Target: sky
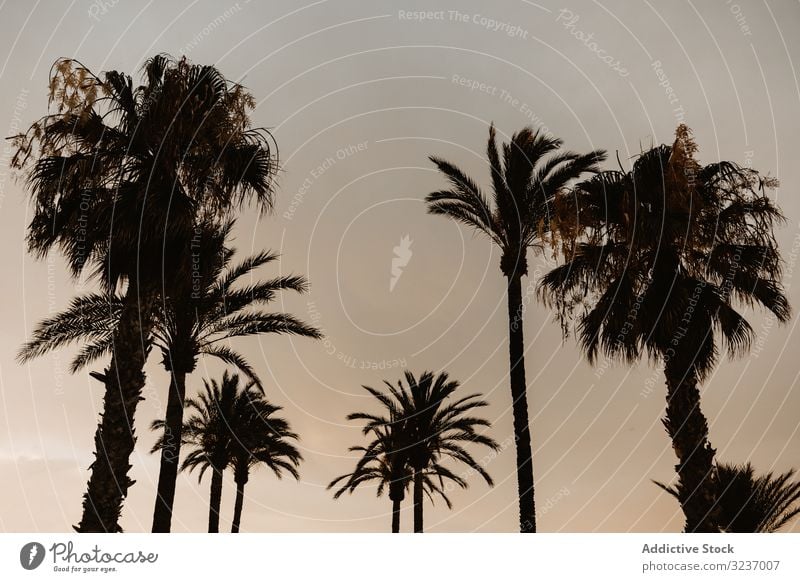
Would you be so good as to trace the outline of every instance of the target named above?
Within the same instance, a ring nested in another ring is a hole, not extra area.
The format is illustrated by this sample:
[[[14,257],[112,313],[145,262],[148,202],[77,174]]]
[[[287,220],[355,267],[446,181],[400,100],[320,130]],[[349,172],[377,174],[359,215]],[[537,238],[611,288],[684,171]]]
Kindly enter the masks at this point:
[[[0,8],[0,132],[15,134],[47,111],[47,72],[58,57],[74,57],[96,72],[114,69],[137,74],[147,58],[162,52],[217,66],[228,78],[245,84],[257,100],[252,124],[272,130],[282,158],[273,215],[244,211],[237,222],[234,245],[242,256],[267,249],[281,253],[281,260],[256,272],[262,279],[289,273],[307,275],[311,286],[308,295],[285,294],[272,306],[315,323],[325,332],[325,341],[266,336],[236,343],[264,380],[267,394],[301,436],[302,463],[299,483],[256,469],[247,487],[242,530],[256,532],[383,532],[391,527],[391,502],[368,487],[334,501],[326,485],[355,464],[348,447],[362,442],[359,425],[345,420],[349,412],[375,409],[362,387],[400,378],[403,369],[446,371],[470,393],[481,392],[488,401],[489,434],[502,443],[512,435],[508,366],[505,291],[497,250],[486,240],[449,220],[425,214],[424,196],[445,186],[427,157],[434,154],[454,162],[488,189],[487,134],[493,121],[502,140],[527,125],[559,136],[572,151],[609,150],[608,167],[629,167],[633,156],[654,143],[671,143],[678,122],[692,127],[702,163],[729,159],[780,179],[775,197],[788,219],[776,233],[786,262],[784,279],[792,305],[800,306],[800,288],[793,279],[800,243],[800,114],[800,83],[798,77],[800,6],[794,1],[542,2],[413,1],[129,2],[4,2]],[[662,372],[646,361],[632,367],[606,362],[592,368],[532,291],[554,261],[530,252],[530,276],[523,282],[527,376],[540,532],[679,532],[684,522],[676,502],[650,482],[672,480],[676,459],[662,424],[665,390]],[[71,279],[58,253],[38,261],[27,254],[24,238],[30,212],[23,181],[7,167],[11,151],[6,144],[0,153],[0,259],[4,267],[0,291],[0,532],[65,532],[79,520],[103,388],[85,372],[69,374],[70,348],[20,366],[14,356],[38,321],[64,308],[75,295],[95,289],[93,281]],[[719,460],[752,463],[760,473],[800,467],[797,316],[781,327],[758,311],[743,308],[758,335],[751,355],[735,361],[723,359],[702,388],[702,403]],[[440,503],[424,507],[427,532],[506,532],[518,529],[513,447],[507,447],[484,467],[496,480],[493,489],[473,475],[466,491],[452,491],[453,510]],[[145,400],[139,405],[131,487],[120,522],[125,531],[150,531],[158,469],[149,422],[163,416],[169,379],[154,355],[146,369]],[[172,531],[205,531],[209,481],[180,474]],[[202,378],[221,376],[221,366],[202,359],[187,383],[190,394],[202,387]],[[221,529],[230,525],[235,491],[229,474],[223,496]],[[395,249],[408,260],[392,284]],[[410,531],[413,508],[405,501],[401,528]],[[797,520],[786,531],[800,531]]]

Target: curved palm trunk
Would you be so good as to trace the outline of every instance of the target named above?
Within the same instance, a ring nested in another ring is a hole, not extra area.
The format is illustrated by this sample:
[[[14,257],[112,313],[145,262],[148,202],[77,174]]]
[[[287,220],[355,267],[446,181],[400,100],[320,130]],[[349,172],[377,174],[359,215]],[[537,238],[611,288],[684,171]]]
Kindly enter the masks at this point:
[[[248,474],[243,475],[245,476],[237,477],[236,482],[236,496],[231,533],[238,533],[240,529],[240,525],[243,506],[244,493],[244,489],[248,479]]]
[[[168,396],[165,419],[166,424],[164,439],[164,446],[161,451],[161,457],[157,493],[153,517],[152,532],[157,533],[170,532],[177,477],[178,472],[182,432],[186,372],[180,371],[173,371]]]
[[[534,494],[534,484],[531,441],[529,424],[524,363],[524,347],[522,309],[522,290],[521,275],[515,274],[508,277],[509,354],[510,358],[510,382],[513,404],[513,422],[516,450],[516,461],[519,503],[520,533],[536,533]]]
[[[212,475],[210,491],[209,522],[208,533],[219,533],[219,522],[223,481],[223,474],[222,470],[218,470],[212,467]]]
[[[423,533],[423,475],[421,471],[414,471],[413,491],[414,513],[414,533]]]
[[[396,498],[392,500],[393,505],[392,518],[392,533],[399,533],[400,529],[400,518],[401,504],[402,498]]]
[[[157,294],[154,290],[140,290],[135,280],[131,279],[128,285],[118,326],[114,334],[114,347],[111,363],[102,376],[105,387],[102,417],[95,434],[95,459],[90,468],[91,474],[83,500],[83,509],[81,521],[75,529],[79,532],[121,532],[118,523],[124,498],[133,482],[128,475],[130,468],[129,460],[135,446],[134,417],[145,380],[143,369],[146,360],[147,344],[152,324],[152,314]]]
[[[709,443],[707,421],[700,408],[700,395],[697,385],[697,378],[692,367],[682,365],[672,359],[665,364],[665,372],[667,388],[667,399],[666,418],[662,421],[672,441],[674,450],[679,460],[677,469],[679,499],[686,518],[685,532],[719,532],[716,517],[716,471],[714,461],[715,451]]]

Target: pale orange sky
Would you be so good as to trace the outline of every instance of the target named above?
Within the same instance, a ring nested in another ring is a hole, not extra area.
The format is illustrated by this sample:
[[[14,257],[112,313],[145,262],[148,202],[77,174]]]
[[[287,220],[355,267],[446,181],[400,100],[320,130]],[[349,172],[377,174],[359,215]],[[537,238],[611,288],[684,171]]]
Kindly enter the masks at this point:
[[[47,73],[56,57],[76,57],[95,71],[116,69],[135,73],[147,57],[162,51],[217,65],[227,76],[248,86],[258,101],[253,123],[273,129],[283,161],[275,215],[258,220],[251,212],[239,219],[236,245],[243,254],[268,248],[282,252],[281,271],[307,274],[313,288],[306,298],[287,296],[281,308],[318,323],[326,333],[327,343],[270,336],[235,345],[255,363],[269,394],[302,437],[302,482],[278,481],[265,470],[255,471],[247,487],[243,531],[388,531],[391,505],[368,488],[334,502],[324,485],[354,464],[345,449],[360,440],[360,427],[344,421],[345,414],[372,405],[359,387],[399,377],[400,369],[371,369],[401,359],[411,370],[442,369],[490,401],[491,434],[501,443],[511,436],[505,295],[496,249],[470,231],[424,212],[423,196],[445,185],[426,158],[432,153],[452,160],[488,187],[485,141],[491,120],[504,138],[528,123],[547,129],[578,151],[604,147],[624,161],[652,143],[669,142],[681,116],[694,130],[703,163],[726,158],[777,176],[783,185],[776,195],[789,220],[778,234],[787,262],[785,282],[794,307],[800,306],[800,290],[793,279],[800,246],[800,166],[800,88],[798,81],[800,6],[795,2],[595,2],[435,2],[278,1],[274,2],[142,2],[4,3],[0,9],[0,127],[7,136],[45,112]],[[679,531],[683,520],[676,503],[649,482],[672,479],[676,460],[660,421],[664,407],[664,379],[650,365],[588,367],[572,340],[563,341],[549,311],[531,299],[525,314],[526,352],[540,531]],[[22,188],[7,169],[7,148],[0,166],[0,210],[5,276],[0,279],[0,472],[0,531],[67,531],[78,521],[102,387],[84,373],[69,376],[70,349],[20,367],[13,356],[38,320],[66,306],[73,295],[92,288],[69,279],[58,254],[38,263],[25,253],[24,232],[30,216]],[[779,328],[756,313],[751,321],[759,337],[754,354],[736,362],[723,361],[703,390],[703,405],[720,460],[753,463],[761,471],[800,467],[797,318]],[[474,477],[468,491],[453,492],[454,509],[425,506],[428,531],[515,531],[518,517],[512,448],[486,467],[497,483],[493,490]],[[120,522],[127,532],[149,530],[159,461],[147,452],[156,437],[145,428],[163,413],[168,377],[153,356],[137,420],[139,440],[133,460],[135,481]],[[173,531],[205,531],[208,482],[180,476]],[[390,292],[392,250],[407,234],[412,241],[410,261]],[[203,374],[220,374],[220,367],[203,361],[189,380],[189,391],[199,388]],[[553,264],[531,254],[529,283]],[[223,530],[231,516],[234,493],[229,481],[223,497]],[[414,21],[406,13],[419,10],[440,11],[431,21]],[[411,504],[406,502],[402,529],[411,526]],[[278,267],[259,272],[271,278]]]

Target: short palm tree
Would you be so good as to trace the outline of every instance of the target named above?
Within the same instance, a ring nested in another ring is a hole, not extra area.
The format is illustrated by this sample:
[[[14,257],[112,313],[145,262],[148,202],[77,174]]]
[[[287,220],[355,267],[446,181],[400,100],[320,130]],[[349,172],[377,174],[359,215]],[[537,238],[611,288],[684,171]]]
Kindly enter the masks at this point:
[[[220,228],[207,225],[199,229],[194,248],[195,268],[191,293],[182,293],[157,302],[149,344],[161,350],[164,366],[171,376],[165,415],[167,438],[161,448],[161,463],[152,529],[156,532],[170,532],[179,459],[187,374],[194,372],[198,356],[210,356],[236,367],[260,387],[260,382],[248,361],[229,345],[231,339],[261,334],[274,333],[319,338],[321,332],[288,314],[267,312],[257,308],[271,303],[280,291],[287,290],[303,293],[308,289],[305,277],[288,275],[244,286],[238,283],[255,270],[276,260],[278,255],[265,252],[257,253],[234,265],[235,250],[224,245],[234,224],[229,221]],[[65,311],[40,322],[29,341],[21,349],[19,359],[24,362],[77,341],[84,345],[71,364],[73,373],[111,352],[114,333],[123,307],[123,297],[115,294],[89,294],[75,299]]]
[[[282,409],[271,404],[264,398],[254,393],[251,398],[251,408],[245,409],[231,422],[230,465],[234,472],[234,480],[236,484],[236,495],[231,533],[239,533],[243,506],[245,486],[248,482],[251,469],[264,465],[280,478],[286,473],[299,480],[298,467],[303,458],[292,441],[298,439],[298,435],[292,432],[288,422],[284,419],[273,415]]]
[[[756,476],[754,468],[748,463],[742,466],[720,463],[717,467],[717,490],[718,522],[722,532],[735,533],[768,533],[777,532],[800,513],[800,481],[791,482],[795,474],[794,468],[777,476],[770,472],[761,476]],[[653,482],[680,501],[680,495],[678,489],[655,481]]]
[[[186,407],[192,412],[184,423],[182,431],[182,444],[189,448],[180,469],[191,471],[199,467],[198,482],[202,481],[205,472],[210,469],[211,474],[208,528],[208,533],[218,533],[223,483],[223,473],[230,461],[230,422],[236,416],[237,410],[249,405],[249,397],[254,386],[252,380],[243,390],[239,390],[239,375],[230,376],[226,371],[219,383],[212,379],[210,383],[204,379],[204,389],[197,397],[186,399]],[[159,438],[151,452],[160,451],[168,439],[165,432]],[[165,421],[154,421],[151,429],[163,431],[165,427]]]
[[[129,459],[135,444],[134,417],[145,380],[143,370],[155,306],[162,289],[174,290],[191,282],[191,241],[198,216],[222,217],[252,200],[264,211],[272,207],[276,154],[268,131],[251,128],[248,113],[254,106],[253,98],[244,88],[227,80],[217,69],[159,55],[144,64],[141,86],[135,86],[130,76],[113,70],[99,76],[74,59],[59,59],[50,71],[50,112],[13,140],[17,149],[11,165],[25,172],[34,210],[27,237],[29,251],[40,258],[56,248],[63,253],[74,275],[95,274],[108,293],[122,292],[122,309],[112,336],[112,359],[104,374],[95,375],[105,384],[103,411],[95,436],[95,458],[83,502],[83,511],[78,532],[116,532],[123,501],[131,484]]]
[[[365,436],[369,435],[373,439],[365,446],[353,446],[348,450],[362,454],[354,470],[335,479],[329,484],[328,488],[338,487],[334,494],[334,499],[338,499],[344,492],[353,493],[361,484],[376,483],[376,494],[379,498],[387,491],[392,504],[392,533],[400,533],[400,523],[401,505],[411,482],[412,475],[405,456],[402,441],[403,436],[399,424],[395,423],[387,426],[373,428],[365,431]],[[444,491],[434,487],[434,491],[447,500]]]
[[[285,420],[271,416],[281,408],[272,406],[252,380],[240,387],[239,375],[229,375],[226,371],[220,381],[204,381],[204,390],[195,398],[187,399],[186,406],[192,412],[183,425],[182,440],[189,450],[180,469],[191,471],[198,467],[200,482],[207,470],[211,471],[208,533],[218,533],[224,470],[232,466],[236,474],[237,496],[233,526],[235,532],[239,529],[245,484],[251,468],[260,463],[266,464],[279,478],[285,471],[297,478],[297,467],[302,458],[299,452],[290,441],[298,439]],[[160,450],[166,441],[166,435],[162,434],[153,448],[153,452]],[[165,421],[155,421],[152,426],[153,430],[164,430]]]
[[[365,420],[364,434],[372,434],[376,437],[366,449],[354,472],[337,479],[330,486],[345,481],[337,494],[353,489],[362,482],[378,479],[380,485],[387,482],[403,492],[409,483],[413,483],[414,518],[414,532],[423,532],[423,503],[426,492],[431,499],[437,493],[450,508],[450,501],[446,494],[445,480],[462,488],[469,486],[465,476],[456,474],[442,463],[446,459],[467,465],[470,472],[479,474],[489,485],[493,485],[491,477],[462,445],[470,442],[498,450],[497,442],[476,430],[491,424],[484,419],[469,415],[477,409],[488,405],[477,393],[449,401],[459,386],[458,381],[451,381],[445,372],[437,376],[430,372],[425,372],[417,379],[410,371],[404,373],[405,383],[401,380],[395,386],[385,381],[388,393],[364,386],[369,393],[376,398],[385,410],[385,414],[355,413],[348,415],[348,420]],[[399,509],[399,503],[393,507],[393,524]],[[369,464],[378,454],[377,464]]]
[[[630,171],[605,171],[557,198],[558,222],[566,262],[545,276],[539,289],[556,308],[566,330],[570,316],[576,315],[578,341],[592,362],[604,357],[632,363],[645,354],[664,365],[667,389],[667,407],[664,423],[679,461],[677,489],[689,532],[716,532],[719,525],[716,509],[717,479],[713,449],[708,440],[708,424],[700,406],[699,385],[716,363],[721,342],[731,357],[748,351],[754,332],[742,315],[734,309],[734,303],[761,304],[783,322],[790,317],[790,308],[780,283],[781,259],[773,233],[774,224],[783,217],[764,191],[775,183],[750,169],[725,161],[702,166],[693,159],[696,147],[686,126],[679,126],[674,144],[657,146],[640,154]]]
[[[598,165],[606,156],[601,150],[583,154],[560,150],[563,141],[527,127],[512,136],[510,143],[504,144],[502,160],[496,144],[495,130],[493,125],[490,129],[487,152],[492,180],[492,203],[486,198],[477,184],[456,166],[438,157],[431,157],[432,161],[450,182],[450,189],[432,193],[426,197],[429,213],[447,216],[486,235],[501,251],[500,268],[507,281],[509,333],[510,385],[512,399],[521,533],[536,532],[533,467],[524,360],[522,277],[527,275],[527,250],[532,247],[541,253],[550,222],[553,198],[571,182],[586,173],[598,171]]]

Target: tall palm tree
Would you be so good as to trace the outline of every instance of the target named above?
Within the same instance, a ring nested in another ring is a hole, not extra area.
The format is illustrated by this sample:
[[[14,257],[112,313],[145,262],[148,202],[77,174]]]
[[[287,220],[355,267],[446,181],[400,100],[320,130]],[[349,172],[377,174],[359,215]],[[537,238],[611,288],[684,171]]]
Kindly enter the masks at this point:
[[[231,420],[230,465],[234,472],[234,480],[236,484],[236,496],[231,533],[239,533],[244,497],[244,489],[249,479],[250,470],[260,465],[265,465],[280,479],[284,472],[299,480],[298,467],[303,458],[291,440],[298,440],[298,435],[292,432],[288,422],[284,419],[273,416],[282,409],[271,404],[264,398],[253,393],[250,399],[251,407],[242,411],[240,415]]]
[[[748,351],[754,332],[743,316],[734,309],[734,303],[761,304],[783,322],[790,317],[790,308],[780,283],[781,261],[772,226],[783,217],[764,191],[775,183],[752,170],[725,161],[702,166],[693,158],[697,148],[685,126],[679,126],[674,144],[657,146],[640,154],[630,171],[608,171],[578,185],[574,191],[557,197],[558,222],[566,262],[545,276],[540,285],[543,295],[555,306],[564,326],[571,315],[576,315],[578,340],[592,363],[602,356],[634,363],[644,354],[664,365],[667,389],[665,425],[679,461],[677,489],[686,520],[686,532],[717,532],[715,452],[708,440],[708,423],[700,407],[699,386],[716,363],[721,342],[731,357]]]
[[[794,468],[777,476],[771,472],[757,477],[751,463],[740,466],[720,462],[717,467],[717,490],[718,522],[722,532],[735,533],[770,533],[777,532],[800,513],[800,481],[790,482],[795,474]],[[680,495],[677,488],[655,481],[653,482],[680,501]]]
[[[475,429],[491,426],[485,419],[469,416],[476,409],[487,406],[477,393],[449,401],[459,386],[458,381],[451,381],[446,373],[435,375],[431,372],[425,372],[417,379],[409,370],[404,373],[406,385],[400,379],[396,387],[385,381],[389,393],[381,392],[367,386],[363,386],[385,408],[385,414],[355,413],[348,415],[348,420],[365,420],[364,433],[377,436],[366,449],[354,472],[339,478],[331,483],[329,488],[344,480],[344,485],[337,491],[337,496],[346,490],[352,491],[359,483],[378,478],[381,485],[387,481],[405,489],[409,483],[413,483],[414,518],[414,532],[423,532],[423,501],[426,493],[432,501],[434,493],[441,496],[449,508],[451,504],[446,494],[445,480],[462,488],[469,487],[465,476],[456,474],[442,463],[446,459],[467,465],[470,472],[479,474],[489,485],[493,485],[491,477],[462,445],[469,442],[486,446],[496,452],[499,447],[494,440]],[[382,466],[378,457],[378,467],[368,462],[375,459],[376,454],[383,454],[387,469],[375,471]],[[393,506],[393,522],[399,511],[399,502]],[[386,460],[386,453],[394,456]],[[364,450],[357,447],[350,450]]]
[[[204,225],[193,243],[194,265],[192,292],[167,295],[156,304],[149,344],[159,349],[163,357],[162,363],[171,376],[165,415],[165,433],[168,437],[161,449],[161,462],[152,529],[156,532],[170,532],[179,459],[187,375],[194,371],[198,356],[211,356],[236,367],[260,387],[260,382],[247,359],[228,345],[231,339],[266,333],[288,334],[314,338],[322,337],[319,331],[288,314],[266,312],[256,308],[269,304],[279,291],[288,290],[304,293],[308,290],[305,277],[288,275],[244,286],[236,284],[255,270],[276,260],[278,255],[265,252],[255,254],[234,265],[235,249],[224,246],[233,226],[232,221],[220,226]],[[77,371],[111,352],[114,332],[118,324],[124,299],[118,294],[90,294],[74,299],[66,310],[39,323],[31,338],[20,351],[19,358],[23,362],[75,342],[82,343],[82,348],[71,364],[72,372]]]
[[[503,145],[502,163],[496,143],[494,125],[490,127],[487,152],[492,180],[493,201],[489,201],[475,182],[456,166],[438,157],[429,158],[450,182],[450,189],[432,193],[426,197],[429,213],[447,216],[486,235],[501,251],[500,270],[506,278],[509,328],[510,384],[512,400],[521,533],[536,532],[533,468],[524,361],[522,277],[527,275],[527,250],[531,247],[541,253],[550,222],[551,204],[555,195],[584,173],[598,171],[598,163],[605,159],[605,152],[597,150],[584,155],[560,150],[563,141],[527,127],[513,135],[510,142]]]
[[[269,132],[251,128],[247,113],[254,107],[253,98],[244,88],[227,80],[218,69],[158,55],[144,64],[141,85],[135,87],[131,76],[113,70],[99,76],[74,59],[59,59],[51,70],[49,112],[13,141],[17,149],[11,164],[26,173],[33,209],[27,237],[29,251],[41,258],[54,248],[62,251],[74,275],[94,274],[109,294],[121,290],[123,299],[119,322],[112,335],[112,360],[104,373],[95,376],[105,383],[103,411],[95,436],[95,456],[84,500],[78,532],[117,532],[121,506],[131,484],[129,459],[135,445],[134,418],[144,383],[143,367],[157,298],[163,289],[175,289],[190,282],[192,230],[198,216],[223,216],[253,199],[263,212],[271,208],[276,159]]]

